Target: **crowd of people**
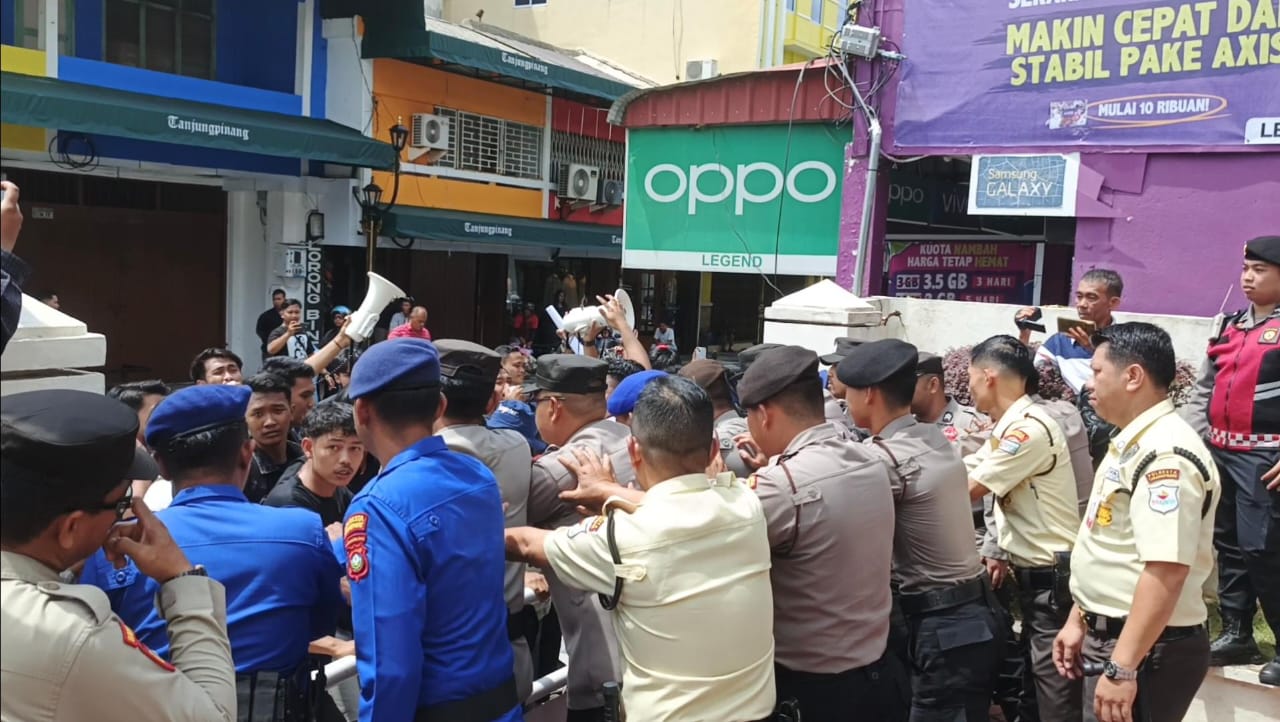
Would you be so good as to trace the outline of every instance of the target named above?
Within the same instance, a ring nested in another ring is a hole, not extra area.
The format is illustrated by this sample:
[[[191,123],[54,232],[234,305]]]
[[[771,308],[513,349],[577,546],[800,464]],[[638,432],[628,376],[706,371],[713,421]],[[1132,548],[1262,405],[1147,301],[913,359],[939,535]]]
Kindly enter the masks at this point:
[[[606,296],[578,354],[563,348],[533,359],[519,345],[492,349],[461,339],[430,340],[425,309],[406,304],[401,335],[363,347],[343,332],[347,308],[335,313],[336,331],[317,344],[300,328],[296,304],[279,291],[258,325],[263,366],[248,376],[242,356],[222,347],[196,354],[187,387],[133,381],[103,394],[43,390],[4,397],[0,518],[4,719],[518,721],[536,678],[557,667],[561,641],[569,659],[565,697],[571,722],[617,719],[615,684],[630,720],[987,720],[995,707],[1009,720],[1181,720],[1211,665],[1263,662],[1261,682],[1280,685],[1280,660],[1262,660],[1251,632],[1257,604],[1275,631],[1280,623],[1280,236],[1247,245],[1241,281],[1250,306],[1216,327],[1192,402],[1177,410],[1169,399],[1176,361],[1170,336],[1154,324],[1114,321],[1124,288],[1118,273],[1095,269],[1080,280],[1076,308],[1087,327],[1052,336],[1034,352],[1025,336],[992,335],[972,348],[966,381],[973,408],[951,398],[940,357],[900,340],[835,339],[832,350],[761,343],[728,358],[654,363],[617,300]],[[357,680],[327,685],[316,643],[354,643]],[[1040,398],[1037,364],[1055,364],[1080,398],[1076,405]],[[22,271],[5,224],[4,342],[14,328],[11,301]],[[1212,583],[1215,553],[1224,633],[1210,641],[1204,588]],[[550,597],[549,611],[526,604],[526,586]],[[1023,331],[1039,314],[1026,308],[1013,319]]]

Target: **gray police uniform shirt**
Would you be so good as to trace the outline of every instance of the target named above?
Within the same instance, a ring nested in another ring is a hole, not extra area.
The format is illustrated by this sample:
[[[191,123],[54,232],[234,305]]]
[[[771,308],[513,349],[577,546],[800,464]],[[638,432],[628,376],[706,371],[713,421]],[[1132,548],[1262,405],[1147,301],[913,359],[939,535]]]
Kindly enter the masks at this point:
[[[493,472],[499,483],[503,501],[508,505],[505,512],[505,527],[526,526],[532,461],[529,443],[519,432],[508,429],[492,429],[478,425],[456,425],[442,429],[438,434],[451,450],[469,455],[481,461]],[[521,563],[508,563],[504,577],[504,587],[508,610],[514,614],[523,608],[525,564]]]
[[[830,674],[862,667],[880,659],[886,649],[891,605],[890,580],[894,522],[893,498],[887,471],[880,459],[835,424],[823,423],[801,432],[771,464],[760,469],[749,479],[764,507],[773,559],[771,575],[774,609],[775,662],[793,671]]]
[[[856,427],[848,411],[847,405],[844,400],[835,398],[828,389],[823,389],[824,399],[824,416],[827,421],[835,424],[843,430],[847,431],[854,439],[861,439],[867,436],[865,431]]]
[[[973,518],[966,509],[968,475],[964,464],[938,426],[920,423],[909,414],[892,421],[876,436],[863,442],[885,457],[896,507],[896,521],[894,535],[894,567],[904,594],[914,594],[952,586],[979,576],[983,570],[973,543]]]
[[[27,722],[51,722],[55,720],[93,720],[97,722],[233,722],[236,718],[235,674],[227,632],[225,590],[221,584],[205,577],[187,576],[162,585],[155,601],[168,626],[172,664],[148,649],[112,610],[105,592],[94,586],[62,583],[58,573],[33,559],[10,551],[0,551],[0,607],[4,611],[0,631],[0,719]]]
[[[558,615],[569,658],[567,688],[569,709],[589,709],[603,705],[602,686],[606,681],[621,681],[621,668],[618,648],[609,613],[601,607],[596,594],[568,587],[549,569],[544,571],[548,579],[553,603]],[[550,529],[577,523],[582,520],[574,505],[559,500],[559,493],[576,487],[576,478],[558,460],[558,455],[574,447],[585,447],[610,458],[617,481],[624,485],[635,485],[635,475],[627,451],[628,427],[609,420],[600,420],[586,425],[574,434],[564,447],[551,447],[533,463],[528,506],[528,524]]]
[[[746,478],[752,471],[738,452],[734,439],[738,434],[748,433],[749,430],[745,419],[738,415],[737,410],[729,410],[716,418],[714,427],[721,455],[727,469],[732,472],[739,478]]]

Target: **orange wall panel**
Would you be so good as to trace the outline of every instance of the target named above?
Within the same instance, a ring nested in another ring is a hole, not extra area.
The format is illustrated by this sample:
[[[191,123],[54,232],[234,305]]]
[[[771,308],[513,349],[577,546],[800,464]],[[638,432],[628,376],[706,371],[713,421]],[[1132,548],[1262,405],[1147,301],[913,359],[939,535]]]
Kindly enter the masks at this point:
[[[473,182],[445,179],[432,176],[401,174],[400,189],[396,204],[400,206],[409,206],[542,219],[542,191]],[[388,199],[395,180],[390,173],[373,172],[373,181],[384,190],[384,199]]]
[[[397,60],[377,59],[374,63],[374,94],[377,99],[378,124],[380,128],[390,127],[398,116],[403,116],[406,126],[412,113],[432,112],[432,106],[438,105],[538,126],[546,125],[546,96],[539,94]]]

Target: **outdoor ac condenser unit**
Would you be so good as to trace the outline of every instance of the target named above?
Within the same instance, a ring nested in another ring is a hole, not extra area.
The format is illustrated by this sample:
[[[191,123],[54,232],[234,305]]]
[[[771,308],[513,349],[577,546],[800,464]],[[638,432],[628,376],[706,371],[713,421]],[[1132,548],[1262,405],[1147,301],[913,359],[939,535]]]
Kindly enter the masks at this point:
[[[719,76],[718,63],[717,59],[704,59],[702,60],[692,60],[686,62],[685,80],[703,80]]]
[[[593,203],[597,201],[599,195],[600,167],[581,164],[571,163],[567,169],[567,178],[565,184],[565,197],[572,200],[588,201]]]
[[[616,180],[609,179],[600,184],[600,191],[598,200],[599,204],[611,206],[617,206],[622,204],[624,199],[624,181]]]
[[[424,148],[440,150],[448,150],[450,143],[450,119],[435,114],[412,114],[411,133],[411,140],[410,145],[415,148]]]

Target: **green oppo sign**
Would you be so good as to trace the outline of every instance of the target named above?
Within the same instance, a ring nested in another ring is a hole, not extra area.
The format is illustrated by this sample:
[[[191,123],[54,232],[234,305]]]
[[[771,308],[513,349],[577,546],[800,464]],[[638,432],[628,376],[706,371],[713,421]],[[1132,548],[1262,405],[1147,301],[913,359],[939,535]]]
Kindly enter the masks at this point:
[[[627,268],[805,275],[835,275],[845,148],[849,133],[828,126],[807,124],[788,127],[783,125],[628,130],[628,147],[623,262]]]

